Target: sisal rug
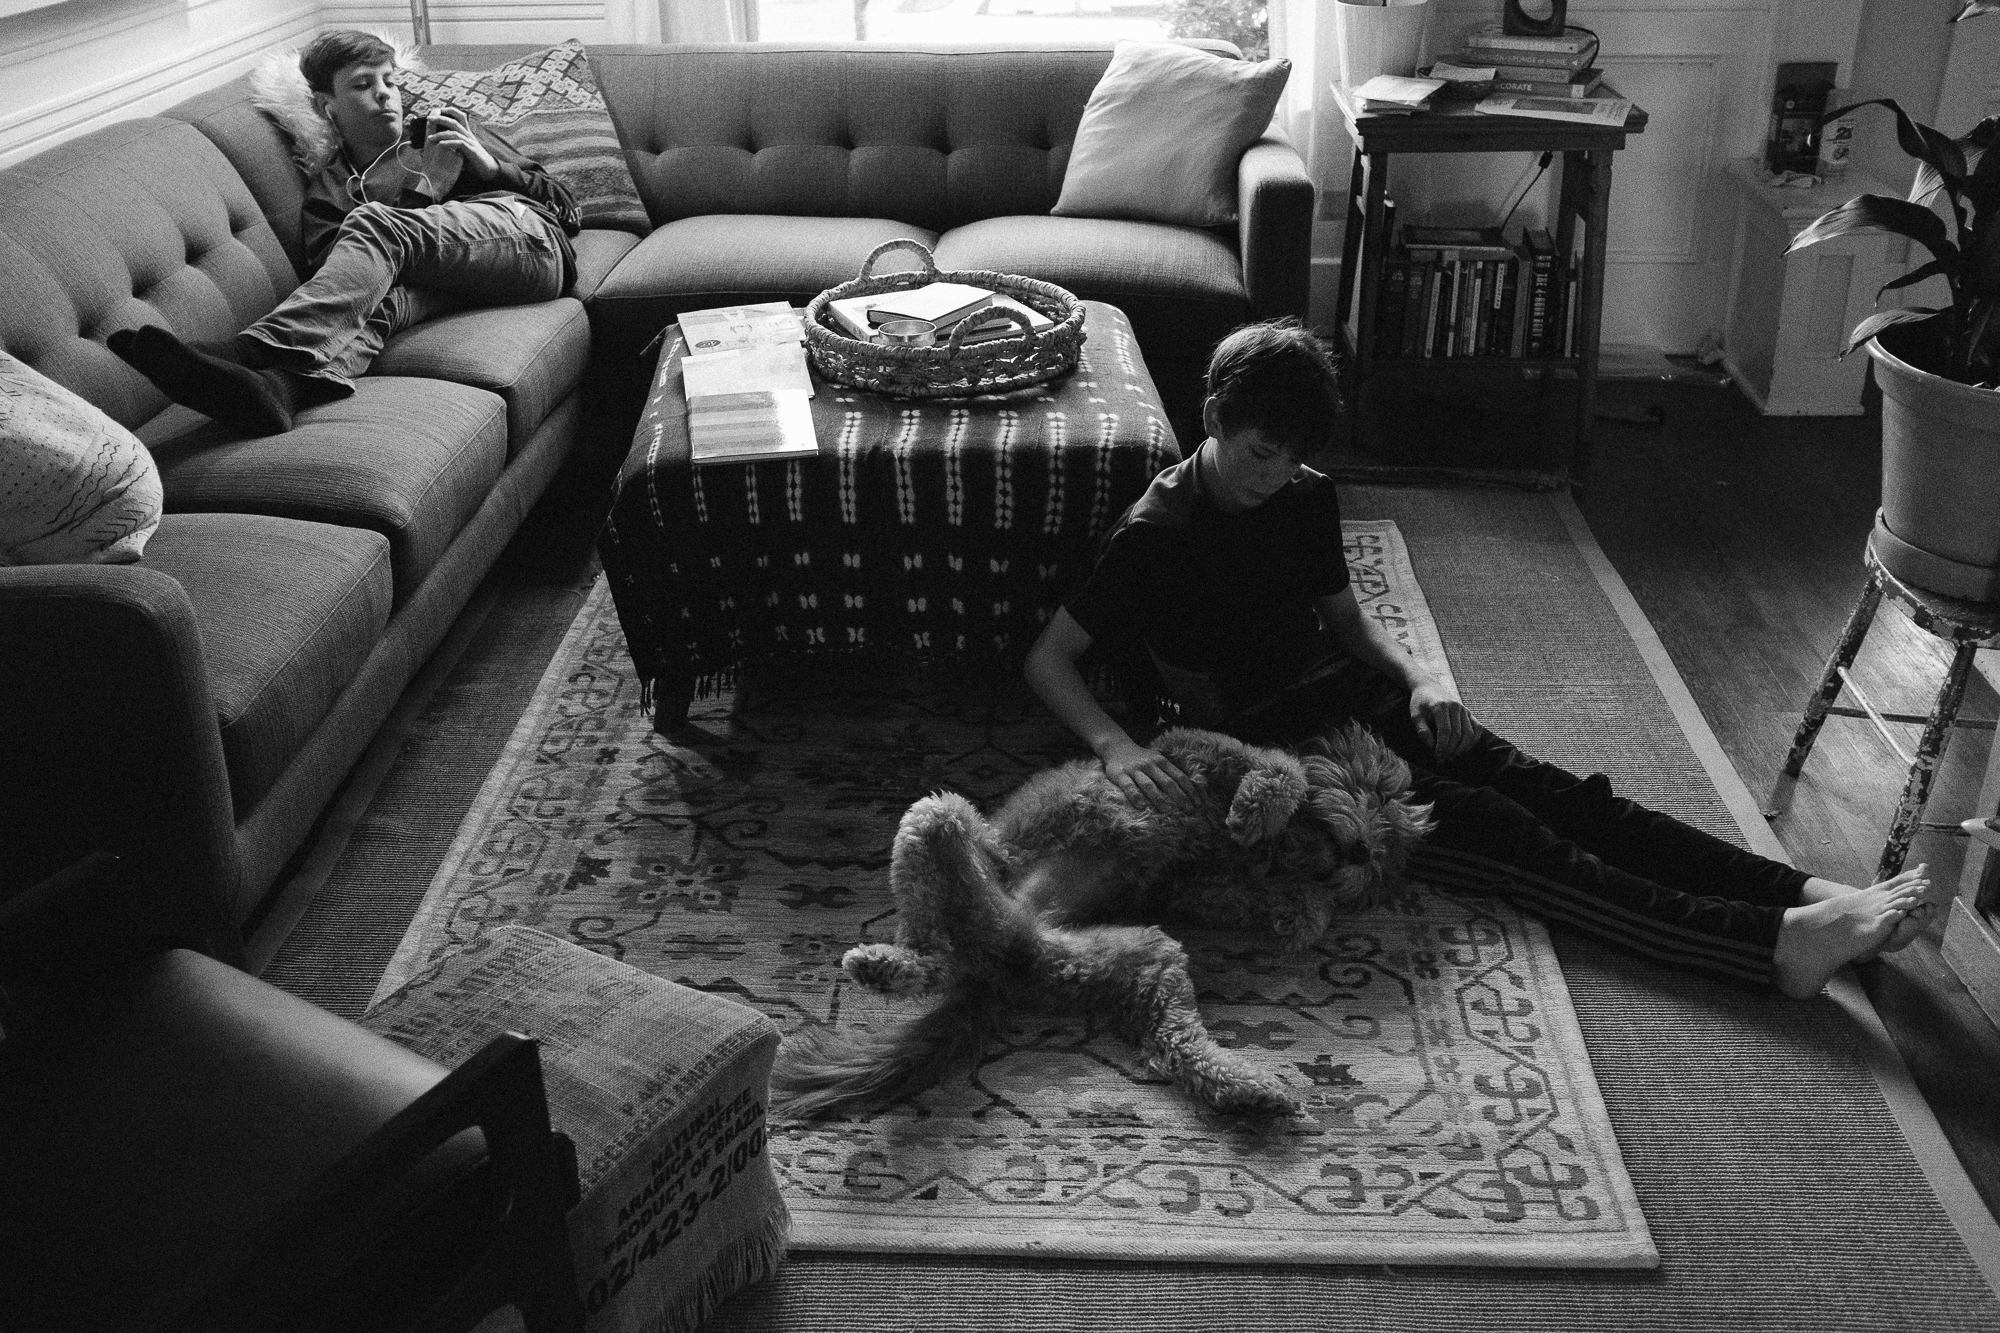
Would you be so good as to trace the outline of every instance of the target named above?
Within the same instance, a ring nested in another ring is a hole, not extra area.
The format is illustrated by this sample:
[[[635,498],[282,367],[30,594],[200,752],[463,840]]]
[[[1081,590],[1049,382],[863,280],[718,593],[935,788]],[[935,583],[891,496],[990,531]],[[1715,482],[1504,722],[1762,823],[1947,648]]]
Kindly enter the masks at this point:
[[[1086,1015],[1025,1015],[973,1072],[879,1114],[824,1122],[774,1122],[770,1155],[794,1215],[794,1250],[1266,1262],[1649,1267],[1657,1262],[1545,930],[1436,862],[1425,872],[1454,891],[1414,890],[1381,912],[1349,920],[1313,952],[1281,961],[1243,937],[1194,935],[1187,941],[1212,1031],[1292,1085],[1307,1110],[1297,1121],[1259,1127],[1201,1111]],[[886,876],[888,841],[904,808],[924,792],[949,787],[987,803],[1079,747],[1021,691],[837,660],[780,677],[747,672],[736,692],[695,705],[696,737],[673,743],[653,733],[603,584],[589,598],[464,824],[378,989],[380,995],[502,925],[524,924],[761,1010],[788,1032],[810,1024],[875,1024],[895,1018],[903,1004],[853,988],[837,965],[846,947],[894,933]],[[1362,606],[1443,675],[1451,670],[1394,522],[1347,524],[1349,562]]]

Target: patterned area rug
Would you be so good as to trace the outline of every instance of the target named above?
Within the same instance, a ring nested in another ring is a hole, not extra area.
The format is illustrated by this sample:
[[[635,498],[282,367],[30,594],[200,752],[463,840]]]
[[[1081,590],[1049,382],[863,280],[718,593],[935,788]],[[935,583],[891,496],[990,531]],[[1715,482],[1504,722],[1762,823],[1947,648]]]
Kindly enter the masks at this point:
[[[972,1073],[868,1118],[773,1125],[772,1159],[795,1216],[795,1249],[1300,1262],[1650,1267],[1658,1262],[1599,1096],[1546,933],[1437,858],[1425,859],[1427,886],[1339,929],[1310,954],[1280,961],[1242,937],[1194,935],[1187,941],[1211,1030],[1295,1087],[1308,1113],[1263,1129],[1201,1111],[1086,1015],[1025,1015]],[[814,1023],[866,1024],[894,1017],[901,1004],[852,988],[837,965],[848,946],[894,933],[885,869],[890,833],[912,799],[946,787],[990,803],[1036,769],[1075,755],[1076,744],[1022,692],[844,659],[745,678],[733,693],[698,704],[691,717],[702,738],[673,744],[651,731],[609,597],[601,583],[572,628],[383,979],[380,994],[502,924],[527,924],[703,990],[741,997],[789,1031]],[[1347,524],[1348,556],[1364,606],[1439,670],[1449,670],[1394,524]]]

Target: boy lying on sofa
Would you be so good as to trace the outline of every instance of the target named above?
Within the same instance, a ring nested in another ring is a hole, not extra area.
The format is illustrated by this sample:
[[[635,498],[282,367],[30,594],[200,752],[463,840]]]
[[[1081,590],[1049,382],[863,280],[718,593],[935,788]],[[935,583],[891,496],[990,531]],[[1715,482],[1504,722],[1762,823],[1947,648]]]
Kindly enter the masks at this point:
[[[266,316],[224,343],[186,343],[156,324],[112,334],[107,345],[172,399],[238,430],[260,435],[287,432],[300,408],[345,396],[394,333],[452,308],[550,301],[566,292],[576,277],[571,238],[580,228],[578,209],[568,189],[499,135],[452,107],[405,118],[393,48],[367,32],[334,31],[315,38],[300,54],[300,67],[317,108],[337,134],[338,150],[307,183],[302,226],[312,276]]]

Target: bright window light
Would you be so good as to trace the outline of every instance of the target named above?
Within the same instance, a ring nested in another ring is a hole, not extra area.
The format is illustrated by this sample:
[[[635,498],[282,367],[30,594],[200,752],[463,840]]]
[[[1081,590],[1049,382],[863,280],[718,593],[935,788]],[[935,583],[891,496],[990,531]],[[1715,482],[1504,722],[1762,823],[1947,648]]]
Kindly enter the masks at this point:
[[[892,43],[955,43],[1072,42],[1107,43],[1121,38],[1160,39],[1170,34],[1168,0],[758,0],[758,37],[764,41],[868,41]]]

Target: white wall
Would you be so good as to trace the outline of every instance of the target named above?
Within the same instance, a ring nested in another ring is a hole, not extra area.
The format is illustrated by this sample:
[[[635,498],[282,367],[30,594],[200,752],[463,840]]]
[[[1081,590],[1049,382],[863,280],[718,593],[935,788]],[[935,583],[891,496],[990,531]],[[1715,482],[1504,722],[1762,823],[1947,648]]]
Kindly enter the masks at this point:
[[[312,0],[70,0],[0,19],[0,165],[11,163],[59,142],[120,119],[151,114],[248,70],[265,50],[296,41],[316,25],[319,6]]]

